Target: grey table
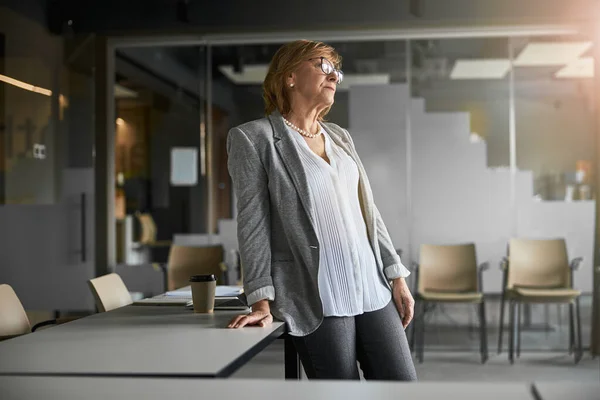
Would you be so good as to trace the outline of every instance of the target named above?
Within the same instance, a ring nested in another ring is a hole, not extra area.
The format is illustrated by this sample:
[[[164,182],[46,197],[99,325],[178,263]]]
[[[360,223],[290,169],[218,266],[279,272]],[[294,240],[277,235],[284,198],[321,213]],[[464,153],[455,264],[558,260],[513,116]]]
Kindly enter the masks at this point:
[[[600,400],[600,382],[596,383],[592,382],[580,382],[567,381],[563,382],[535,382],[533,385],[533,393],[537,400]]]
[[[225,377],[230,375],[268,345],[285,333],[284,323],[276,322],[266,327],[251,327],[234,330],[226,328],[227,322],[240,311],[219,311],[212,314],[195,314],[183,307],[165,306],[127,306],[110,312],[97,314],[68,323],[5,341],[0,343],[0,375],[107,376],[162,377]],[[286,377],[297,378],[297,360],[288,355],[285,360],[295,360],[295,371],[286,371]]]
[[[95,400],[116,399],[138,399],[153,400],[198,398],[215,400],[222,399],[267,400],[271,399],[302,400],[362,400],[366,399],[397,400],[423,399],[428,400],[458,399],[467,400],[534,400],[528,383],[432,383],[428,382],[420,383],[351,382],[347,381],[307,381],[301,382],[269,380],[212,380],[157,378],[152,379],[142,378],[29,377],[0,377],[0,398],[7,400],[33,399],[37,398],[62,400],[77,399]]]

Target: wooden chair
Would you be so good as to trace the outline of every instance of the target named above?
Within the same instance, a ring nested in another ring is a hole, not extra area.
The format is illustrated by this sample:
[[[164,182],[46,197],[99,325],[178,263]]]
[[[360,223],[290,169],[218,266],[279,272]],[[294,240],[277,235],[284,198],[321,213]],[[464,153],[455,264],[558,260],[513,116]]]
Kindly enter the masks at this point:
[[[136,212],[135,215],[139,228],[139,235],[137,241],[133,241],[132,248],[138,255],[138,260],[142,263],[149,263],[154,262],[165,263],[167,260],[169,248],[172,244],[172,240],[157,240],[157,228],[153,217],[148,213],[142,213]]]
[[[581,329],[579,299],[581,292],[572,287],[573,273],[578,267],[583,258],[574,258],[570,264],[567,255],[565,239],[540,240],[528,239],[511,239],[509,245],[509,256],[502,261],[503,272],[503,289],[501,303],[498,352],[501,351],[504,320],[504,304],[508,299],[509,305],[509,362],[514,363],[515,346],[517,358],[520,356],[520,319],[522,304],[546,303],[569,304],[570,323],[569,336],[569,351],[573,352],[576,347],[574,362],[578,363],[582,356],[581,343]]]
[[[157,247],[166,247],[170,246],[172,242],[167,240],[161,241],[157,241],[157,228],[155,222],[153,218],[150,214],[146,213],[136,213],[136,217],[140,225],[140,235],[139,244],[144,246]]]
[[[29,319],[23,306],[15,292],[11,286],[7,284],[0,284],[0,341],[8,339],[33,332],[42,327],[70,321],[70,319],[62,321],[58,319],[53,319],[41,322],[31,327]]]
[[[419,362],[423,361],[426,304],[431,303],[469,303],[477,305],[479,316],[480,346],[481,362],[485,363],[488,358],[487,329],[485,310],[485,301],[482,286],[482,272],[488,268],[488,263],[477,265],[475,249],[475,244],[447,245],[435,245],[423,244],[420,250],[420,264],[414,264],[416,275],[415,280],[416,286],[414,290],[417,309],[411,340],[413,347],[417,349],[417,358]],[[418,342],[416,348],[414,345],[415,335]]]
[[[101,312],[105,312],[128,305],[133,303],[131,295],[119,275],[115,273],[111,273],[88,281],[89,286],[94,296],[97,308]]]
[[[166,274],[167,276],[167,291],[175,290],[188,285],[190,276],[200,274],[215,274],[218,284],[226,284],[224,275],[226,268],[223,262],[223,250],[222,246],[189,247],[185,246],[173,245],[170,250]]]

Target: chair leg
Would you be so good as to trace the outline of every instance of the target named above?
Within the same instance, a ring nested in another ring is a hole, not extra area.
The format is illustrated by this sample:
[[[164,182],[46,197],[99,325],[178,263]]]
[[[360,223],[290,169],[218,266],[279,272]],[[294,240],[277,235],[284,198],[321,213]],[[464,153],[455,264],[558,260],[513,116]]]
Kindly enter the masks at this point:
[[[575,325],[574,316],[574,305],[572,301],[570,304],[569,302],[569,355],[573,354],[575,345],[575,334],[574,329],[575,331],[574,323]]]
[[[485,301],[483,298],[479,306],[479,316],[480,322],[479,320],[480,330],[480,346],[481,358],[482,364],[486,362],[488,358],[487,332],[487,326],[485,308]]]
[[[409,338],[410,347],[411,353],[415,354],[415,332],[416,328],[415,328],[420,322],[419,323],[419,318],[423,318],[422,317],[415,316],[415,317],[412,322],[410,327]],[[414,308],[418,309],[418,306]]]
[[[549,304],[544,304],[544,320],[545,326],[547,326],[549,328],[550,323],[549,318]],[[549,330],[550,329],[545,329],[545,333],[546,339],[548,338],[549,334]]]
[[[421,314],[416,313],[420,310],[420,300],[416,299],[415,302],[415,315],[412,322],[409,327],[410,331],[409,332],[409,346],[412,354],[413,353],[414,355],[415,349],[415,336],[416,327],[419,323],[420,319],[421,318],[425,317]]]
[[[560,333],[562,330],[562,304],[557,304],[557,317],[558,329]]]
[[[517,306],[516,327],[516,342],[517,340],[516,349],[516,357],[520,359],[521,345],[521,328],[523,304],[521,303],[517,303],[516,308]]]
[[[468,316],[468,329],[469,339],[471,340],[473,339],[474,329],[475,325],[474,324],[472,313],[470,308],[469,308],[467,316]]]
[[[501,296],[500,309],[499,327],[498,340],[498,346],[497,353],[500,354],[502,350],[503,329],[504,325],[504,321],[505,301],[505,293],[503,289]]]
[[[580,305],[579,298],[575,298],[575,311],[577,343],[576,346],[577,346],[575,358],[575,363],[579,363],[583,355],[582,346],[582,337],[581,326],[580,309]]]
[[[515,320],[515,304],[513,300],[509,300],[509,333],[508,354],[508,358],[511,364],[515,363],[514,362],[514,338],[515,334],[514,330]]]
[[[425,320],[424,315],[426,307],[426,304],[425,300],[420,300],[420,306],[421,310],[420,313],[422,317],[419,326],[417,352],[417,359],[419,363],[423,363],[424,354],[424,350],[425,328]]]

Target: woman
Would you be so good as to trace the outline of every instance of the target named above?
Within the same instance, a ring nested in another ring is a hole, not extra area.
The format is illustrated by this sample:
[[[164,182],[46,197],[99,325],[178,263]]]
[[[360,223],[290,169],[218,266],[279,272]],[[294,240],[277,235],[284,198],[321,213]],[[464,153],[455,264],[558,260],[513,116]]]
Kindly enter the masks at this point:
[[[366,174],[347,131],[323,120],[334,102],[336,87],[344,77],[339,69],[341,58],[334,49],[324,43],[302,40],[283,45],[273,57],[263,86],[267,117],[232,128],[228,136],[228,165],[238,202],[238,239],[244,274],[244,290],[253,312],[233,318],[228,328],[239,328],[250,325],[265,326],[276,318],[286,322],[307,375],[311,379],[359,379],[357,360],[366,379],[417,380],[404,330],[413,317],[414,301],[404,279],[410,273],[401,263],[375,204]]]

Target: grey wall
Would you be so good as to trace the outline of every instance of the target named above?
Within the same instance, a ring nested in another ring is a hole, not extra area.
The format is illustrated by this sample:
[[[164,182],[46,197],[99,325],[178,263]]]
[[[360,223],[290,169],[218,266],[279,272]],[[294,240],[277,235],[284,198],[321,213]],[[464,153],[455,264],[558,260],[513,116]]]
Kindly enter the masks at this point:
[[[510,237],[550,238],[561,237],[566,239],[570,257],[582,256],[585,260],[575,279],[576,286],[585,292],[590,292],[594,234],[595,205],[593,201],[567,203],[563,202],[536,202],[533,198],[533,174],[529,171],[518,171],[515,177],[516,203],[513,209],[510,200],[511,186],[510,171],[505,168],[488,169],[485,144],[469,142],[470,124],[469,114],[463,112],[441,113],[425,112],[422,100],[410,100],[407,85],[389,85],[385,86],[357,86],[350,89],[350,130],[370,178],[376,202],[396,246],[405,249],[404,264],[418,260],[420,244],[450,244],[472,242],[476,244],[479,262],[489,261],[495,267],[506,253],[506,246]],[[492,268],[484,276],[484,289],[488,292],[499,292],[501,288],[501,275],[499,269]],[[406,158],[407,144],[404,120],[408,106],[411,115],[410,148],[410,163]],[[409,191],[405,178],[409,167],[412,184]],[[407,197],[412,204],[410,213],[405,212]]]
[[[234,100],[237,107],[237,118],[230,118],[230,122],[233,127],[239,124],[264,117],[264,102],[262,98],[262,89],[258,86],[240,86],[234,93]]]
[[[335,101],[326,118],[327,121],[335,123],[342,127],[347,128],[349,123],[349,95],[347,91],[338,91],[335,96]]]
[[[380,86],[361,86],[351,87],[349,95],[349,128],[362,161],[367,171],[376,203],[385,222],[396,248],[407,252],[409,248],[409,238],[407,205],[406,122],[406,109],[411,104],[407,86],[389,85]]]
[[[574,171],[576,160],[594,160],[594,142],[595,144],[592,104],[589,89],[590,81],[569,80],[564,82],[546,79],[530,82],[516,80],[515,102],[517,142],[517,164],[520,169],[531,170],[537,175],[555,172]],[[430,87],[420,91],[419,95],[425,98],[427,111],[472,111],[474,125],[472,129],[483,136],[487,143],[487,161],[489,166],[508,166],[510,158],[509,143],[509,96],[507,79],[497,81],[440,81],[431,83]]]
[[[0,31],[5,35],[5,53],[3,61],[4,74],[19,80],[29,82],[47,89],[55,89],[52,97],[31,92],[3,83],[4,87],[2,103],[4,120],[1,124],[3,132],[5,156],[12,161],[11,165],[3,165],[4,177],[4,196],[6,203],[53,204],[56,196],[55,162],[55,144],[58,139],[58,128],[53,118],[54,106],[57,100],[57,80],[62,54],[61,42],[47,34],[43,27],[26,19],[6,8],[0,8]],[[32,154],[34,143],[46,145],[47,159],[35,159]]]
[[[89,73],[81,72],[78,73],[72,72],[68,75],[68,80],[67,84],[70,89],[69,106],[65,113],[64,123],[67,134],[63,145],[66,151],[60,162],[65,163],[70,168],[92,168],[94,162],[93,157],[94,135],[90,134],[94,128],[93,124],[94,106],[94,82],[92,74],[93,60],[86,61]]]
[[[171,240],[173,234],[185,232],[204,232],[206,228],[206,191],[204,190],[206,183],[200,172],[200,163],[197,167],[199,180],[197,185],[189,187],[172,187],[170,181],[171,149],[175,147],[194,147],[200,150],[200,114],[176,102],[171,102],[168,109],[163,112],[154,109],[154,122],[150,126],[150,136],[151,172],[150,181],[152,189],[152,200],[151,205],[161,238]]]

